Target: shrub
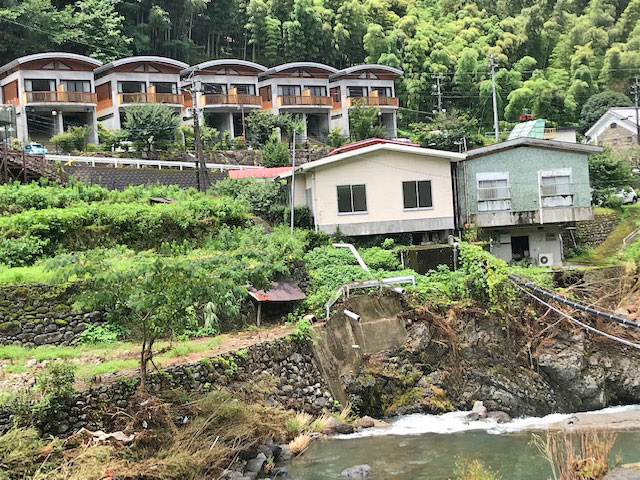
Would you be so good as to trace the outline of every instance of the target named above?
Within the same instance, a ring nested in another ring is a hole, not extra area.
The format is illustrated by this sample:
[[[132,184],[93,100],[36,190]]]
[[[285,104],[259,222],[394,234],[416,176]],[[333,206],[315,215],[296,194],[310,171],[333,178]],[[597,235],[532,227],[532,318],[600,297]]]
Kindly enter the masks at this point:
[[[484,463],[477,459],[472,461],[458,462],[455,469],[456,480],[499,480],[499,477],[489,468],[485,467]]]
[[[174,141],[180,123],[180,119],[171,108],[163,104],[148,103],[148,104],[132,105],[126,109],[124,125],[125,129],[128,133],[128,139],[141,146],[150,151],[154,143],[160,141]]]
[[[124,130],[110,129],[105,128],[99,122],[98,127],[98,135],[100,146],[102,146],[105,151],[112,151],[117,148],[121,147],[122,142],[124,142],[127,138],[128,133]]]
[[[392,251],[383,249],[379,247],[373,247],[363,250],[361,255],[364,261],[367,265],[370,268],[378,270],[379,269],[391,271],[399,269],[401,267],[397,254]]]
[[[0,235],[13,237],[5,240],[5,252],[12,253],[20,250],[16,245],[30,237],[40,240],[42,248],[41,253],[51,255],[59,249],[79,250],[118,243],[139,249],[159,247],[162,242],[177,240],[181,241],[185,238],[201,238],[207,233],[212,233],[222,224],[238,225],[243,224],[247,214],[245,202],[224,198],[203,198],[198,200],[187,200],[173,204],[150,205],[138,203],[104,204],[84,204],[62,209],[31,210],[7,217],[0,217]],[[6,263],[12,256],[0,257],[0,262]],[[28,259],[33,260],[32,254]]]
[[[282,221],[283,211],[285,207],[285,197],[280,185],[274,182],[266,182],[253,179],[225,179],[216,183],[213,187],[213,191],[215,194],[242,199],[248,202],[254,214],[266,220],[279,223]]]
[[[327,138],[330,146],[336,148],[341,146],[347,143],[348,138],[342,134],[341,128],[337,127],[330,131]]]
[[[294,210],[294,226],[300,228],[309,228],[313,227],[313,217],[309,208],[305,206],[297,206]],[[290,225],[290,217],[291,207],[284,207],[283,210],[282,220],[285,225]]]
[[[618,196],[614,195],[609,195],[606,199],[602,205],[606,207],[614,210],[621,211],[624,204],[624,200]]]
[[[37,237],[29,235],[16,238],[10,238],[4,237],[0,238],[0,262],[10,267],[19,267],[33,264],[37,258],[41,257],[44,253],[49,241],[48,239],[41,239]]]
[[[266,167],[278,167],[290,165],[289,152],[287,145],[279,140],[276,134],[272,133],[262,149],[262,164]]]
[[[88,344],[115,343],[124,336],[125,331],[118,325],[110,323],[105,323],[103,324],[93,324],[88,326],[79,336],[80,342]]]
[[[246,127],[250,143],[255,147],[259,148],[266,144],[276,128],[280,128],[284,132],[291,132],[293,127],[293,120],[290,114],[282,114],[276,115],[270,112],[262,110],[253,110],[246,118]]]
[[[86,148],[87,138],[90,131],[90,127],[81,127],[77,126],[75,127],[71,127],[63,133],[58,134],[51,137],[51,141],[56,145],[56,149],[60,150],[64,153],[70,153],[74,151],[81,151]]]

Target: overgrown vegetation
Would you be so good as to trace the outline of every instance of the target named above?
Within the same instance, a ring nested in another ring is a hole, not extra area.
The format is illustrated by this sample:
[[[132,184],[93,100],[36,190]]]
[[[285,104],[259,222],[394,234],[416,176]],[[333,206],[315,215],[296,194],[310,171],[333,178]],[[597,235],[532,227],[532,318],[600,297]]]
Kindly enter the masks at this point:
[[[103,478],[109,471],[121,478],[139,478],[173,480],[192,480],[216,477],[230,464],[239,452],[267,439],[283,441],[288,439],[284,426],[292,414],[280,409],[244,403],[232,397],[226,391],[216,391],[192,400],[178,391],[168,400],[152,398],[126,416],[122,428],[137,431],[135,442],[126,449],[111,445],[99,445],[78,434],[64,441],[57,439],[41,439],[34,428],[17,428],[0,437],[0,469],[12,473],[7,479],[29,478],[36,480],[92,480]],[[173,423],[176,416],[190,419],[187,424],[179,428]],[[143,422],[147,423],[152,418],[148,430],[142,427]]]
[[[609,469],[609,455],[615,443],[617,436],[614,432],[589,430],[574,434],[565,432],[548,432],[544,438],[537,434],[533,434],[533,443],[538,449],[540,453],[548,462],[551,468],[554,480],[600,480],[604,478]]]

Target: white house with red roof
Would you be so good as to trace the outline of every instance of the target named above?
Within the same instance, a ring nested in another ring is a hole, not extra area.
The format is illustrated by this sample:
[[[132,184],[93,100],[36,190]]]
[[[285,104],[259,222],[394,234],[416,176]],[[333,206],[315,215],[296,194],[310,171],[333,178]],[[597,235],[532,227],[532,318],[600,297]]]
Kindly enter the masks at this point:
[[[295,171],[282,174],[279,178],[286,179],[289,185],[294,181],[294,197],[296,206],[306,206],[311,210],[317,230],[332,234],[338,230],[349,236],[407,233],[420,233],[425,240],[443,240],[454,228],[454,196],[452,188],[451,162],[464,159],[464,154],[423,148],[415,144],[379,139],[370,139],[336,149],[327,157],[301,165]]]

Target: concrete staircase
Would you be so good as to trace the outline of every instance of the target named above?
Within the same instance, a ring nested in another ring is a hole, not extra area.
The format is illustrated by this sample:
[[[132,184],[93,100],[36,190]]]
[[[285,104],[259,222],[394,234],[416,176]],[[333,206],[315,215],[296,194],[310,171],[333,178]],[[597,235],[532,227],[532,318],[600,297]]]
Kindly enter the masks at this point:
[[[68,175],[63,171],[62,167],[53,162],[47,160],[41,155],[26,154],[23,152],[9,148],[5,145],[0,145],[0,183],[5,183],[15,180],[25,183],[43,178],[59,183],[66,183],[68,179]]]

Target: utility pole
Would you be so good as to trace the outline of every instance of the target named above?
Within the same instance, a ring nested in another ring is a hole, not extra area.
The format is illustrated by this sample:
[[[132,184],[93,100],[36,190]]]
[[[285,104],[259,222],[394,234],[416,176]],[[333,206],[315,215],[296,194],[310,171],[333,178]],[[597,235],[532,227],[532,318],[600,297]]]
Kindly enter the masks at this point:
[[[495,68],[497,65],[497,61],[495,57],[491,56],[489,65],[491,69],[492,92],[493,102],[494,129],[496,142],[498,141],[499,135],[498,110],[497,109],[497,100],[495,80]]]
[[[210,184],[207,168],[204,159],[204,154],[201,136],[198,101],[198,94],[200,91],[197,86],[194,76],[195,76],[195,69],[191,71],[191,72],[187,80],[191,80],[191,86],[187,88],[182,88],[186,91],[189,92],[192,98],[194,136],[194,141],[196,157],[196,173],[198,189],[199,191],[204,192],[209,188]]]
[[[295,197],[295,179],[296,157],[296,129],[294,125],[293,132],[293,137],[292,160],[292,166],[291,189],[290,214],[290,226],[292,235],[294,231],[294,221]]]
[[[443,111],[442,106],[442,97],[441,82],[444,78],[445,77],[441,74],[435,74],[437,75],[432,75],[432,77],[436,82],[432,87],[437,93],[436,92],[438,99],[438,107],[437,112],[442,112]]]
[[[639,116],[640,105],[639,101],[640,97],[640,75],[636,74],[634,78],[633,92],[635,99],[635,114],[636,120],[635,118],[636,126],[636,143],[640,146],[640,114]]]

